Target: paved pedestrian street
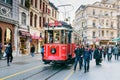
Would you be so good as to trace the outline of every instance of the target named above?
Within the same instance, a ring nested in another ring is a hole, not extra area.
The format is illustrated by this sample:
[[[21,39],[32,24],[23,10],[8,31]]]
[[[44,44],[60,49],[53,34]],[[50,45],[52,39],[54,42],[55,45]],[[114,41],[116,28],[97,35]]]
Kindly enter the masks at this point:
[[[91,61],[90,66],[90,71],[86,73],[84,73],[84,69],[82,67],[82,70],[79,70],[79,66],[77,64],[77,68],[75,72],[73,69],[73,65],[71,65],[71,64],[66,67],[62,68],[58,67],[52,67],[52,65],[48,64],[47,65],[42,62],[41,59],[41,54],[38,54],[34,56],[36,57],[32,57],[29,55],[17,57],[14,57],[13,63],[9,66],[6,65],[6,60],[0,60],[0,80],[120,80],[120,59],[119,61],[115,61],[113,56],[113,58],[112,61],[108,62],[107,60],[103,60],[102,64],[98,66],[95,65],[95,61],[93,60]]]
[[[84,73],[83,69],[82,71],[78,70],[80,69],[76,70],[76,72],[73,72],[71,76],[70,75],[69,80],[120,80],[120,61],[117,61],[113,60],[110,62],[109,63],[107,60],[103,61],[101,65],[97,66],[96,66],[94,61],[91,62],[90,71],[86,73]]]

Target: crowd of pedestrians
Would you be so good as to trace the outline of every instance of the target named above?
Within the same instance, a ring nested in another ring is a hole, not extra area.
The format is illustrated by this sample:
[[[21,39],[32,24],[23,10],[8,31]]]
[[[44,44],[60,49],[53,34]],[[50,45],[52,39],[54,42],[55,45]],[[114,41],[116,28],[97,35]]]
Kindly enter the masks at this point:
[[[89,72],[90,64],[90,62],[93,58],[95,61],[96,65],[101,65],[102,61],[106,59],[107,56],[107,60],[110,61],[111,61],[112,56],[114,55],[115,56],[115,60],[119,60],[119,56],[120,52],[119,54],[120,48],[120,47],[116,46],[118,45],[110,46],[95,46],[95,47],[87,45],[77,45],[74,52],[76,56],[75,58],[74,67],[74,71],[76,71],[76,67],[79,62],[79,69],[81,70],[83,66],[85,74],[87,72]]]

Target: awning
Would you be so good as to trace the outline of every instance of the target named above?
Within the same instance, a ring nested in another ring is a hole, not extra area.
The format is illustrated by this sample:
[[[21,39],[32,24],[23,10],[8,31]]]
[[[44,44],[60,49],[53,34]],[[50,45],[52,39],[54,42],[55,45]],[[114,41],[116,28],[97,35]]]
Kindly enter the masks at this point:
[[[20,35],[25,36],[31,36],[29,32],[23,31],[19,31],[20,33]]]
[[[32,40],[33,39],[36,39],[42,41],[44,39],[42,37],[35,35],[31,35]]]
[[[120,37],[118,37],[111,40],[117,42],[120,41]]]

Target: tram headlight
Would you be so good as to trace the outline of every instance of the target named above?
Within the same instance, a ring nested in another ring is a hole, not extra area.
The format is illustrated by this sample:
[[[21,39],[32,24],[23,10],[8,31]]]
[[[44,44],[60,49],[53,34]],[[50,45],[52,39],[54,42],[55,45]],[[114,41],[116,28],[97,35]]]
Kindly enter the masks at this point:
[[[51,51],[52,54],[55,54],[56,53],[56,49],[54,48],[52,48]]]

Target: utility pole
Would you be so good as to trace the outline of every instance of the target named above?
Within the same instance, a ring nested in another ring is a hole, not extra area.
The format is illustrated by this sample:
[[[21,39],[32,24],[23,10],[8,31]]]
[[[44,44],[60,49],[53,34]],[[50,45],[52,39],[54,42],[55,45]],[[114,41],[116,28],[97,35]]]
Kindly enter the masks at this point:
[[[70,4],[66,4],[64,5],[60,5],[57,7],[63,7],[64,10],[59,12],[62,12],[64,15],[64,21],[67,22],[67,21],[70,22],[69,12],[70,12],[75,8]],[[71,7],[71,9],[69,10],[67,10],[67,7]],[[68,18],[67,16],[68,13]]]

